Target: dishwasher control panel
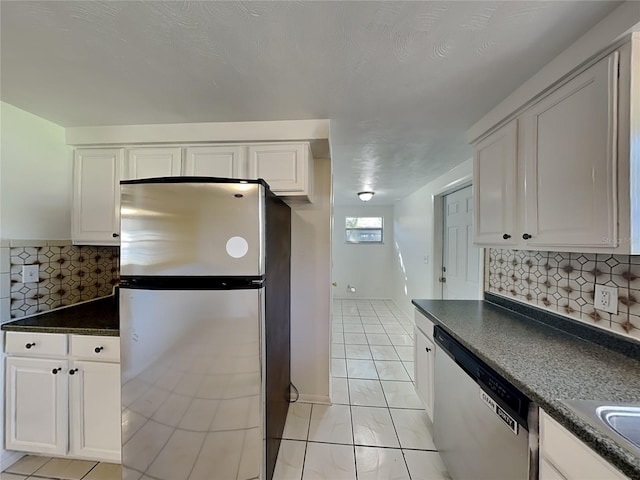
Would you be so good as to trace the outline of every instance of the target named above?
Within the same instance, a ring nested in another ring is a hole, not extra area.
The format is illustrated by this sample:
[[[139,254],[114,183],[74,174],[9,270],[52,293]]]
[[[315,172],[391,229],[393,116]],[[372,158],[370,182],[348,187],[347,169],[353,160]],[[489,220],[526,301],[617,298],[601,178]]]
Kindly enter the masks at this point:
[[[520,413],[522,401],[518,392],[514,392],[513,389],[502,380],[497,379],[482,367],[478,367],[478,380],[485,390],[488,390],[496,396],[516,412]]]
[[[434,337],[436,344],[460,366],[501,408],[524,428],[528,429],[527,419],[530,401],[528,397],[522,393],[499,374],[436,324],[434,328]]]

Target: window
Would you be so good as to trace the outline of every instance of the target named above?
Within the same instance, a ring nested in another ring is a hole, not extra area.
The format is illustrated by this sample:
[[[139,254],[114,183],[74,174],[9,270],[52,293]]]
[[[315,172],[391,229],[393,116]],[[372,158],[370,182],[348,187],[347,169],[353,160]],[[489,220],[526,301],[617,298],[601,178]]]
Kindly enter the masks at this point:
[[[383,217],[346,217],[345,226],[345,239],[347,243],[383,243]]]

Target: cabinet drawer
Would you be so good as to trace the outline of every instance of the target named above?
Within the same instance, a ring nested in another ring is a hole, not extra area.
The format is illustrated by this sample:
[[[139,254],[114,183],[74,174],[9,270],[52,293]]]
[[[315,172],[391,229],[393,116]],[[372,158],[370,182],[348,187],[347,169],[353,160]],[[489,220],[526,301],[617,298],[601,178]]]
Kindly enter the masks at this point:
[[[6,332],[5,343],[5,354],[36,356],[65,356],[67,353],[67,335],[63,334],[35,333],[27,332]]]
[[[119,337],[92,336],[88,335],[71,335],[70,346],[70,355],[77,358],[100,361],[119,362],[120,356],[120,350]]]
[[[418,310],[414,310],[414,318],[416,327],[430,340],[433,342],[434,340],[433,336],[434,326],[433,322],[424,315],[419,312]]]

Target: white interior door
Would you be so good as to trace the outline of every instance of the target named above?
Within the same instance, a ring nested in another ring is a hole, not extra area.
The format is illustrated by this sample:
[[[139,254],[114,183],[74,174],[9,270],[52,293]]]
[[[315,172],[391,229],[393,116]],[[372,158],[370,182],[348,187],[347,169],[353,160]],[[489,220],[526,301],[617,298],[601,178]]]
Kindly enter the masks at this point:
[[[443,229],[444,234],[443,245],[443,270],[441,278],[443,299],[480,299],[480,273],[481,249],[473,245],[473,194],[472,187],[470,186],[444,196]]]

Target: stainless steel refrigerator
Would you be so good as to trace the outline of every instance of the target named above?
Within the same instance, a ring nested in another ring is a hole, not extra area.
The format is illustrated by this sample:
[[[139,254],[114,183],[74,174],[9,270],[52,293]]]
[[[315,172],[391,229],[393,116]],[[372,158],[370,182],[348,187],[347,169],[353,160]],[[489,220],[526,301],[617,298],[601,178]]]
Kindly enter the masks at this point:
[[[122,462],[124,479],[200,480],[271,479],[288,409],[290,378],[290,209],[261,182],[191,176],[121,181],[121,250],[120,329],[122,373]]]

